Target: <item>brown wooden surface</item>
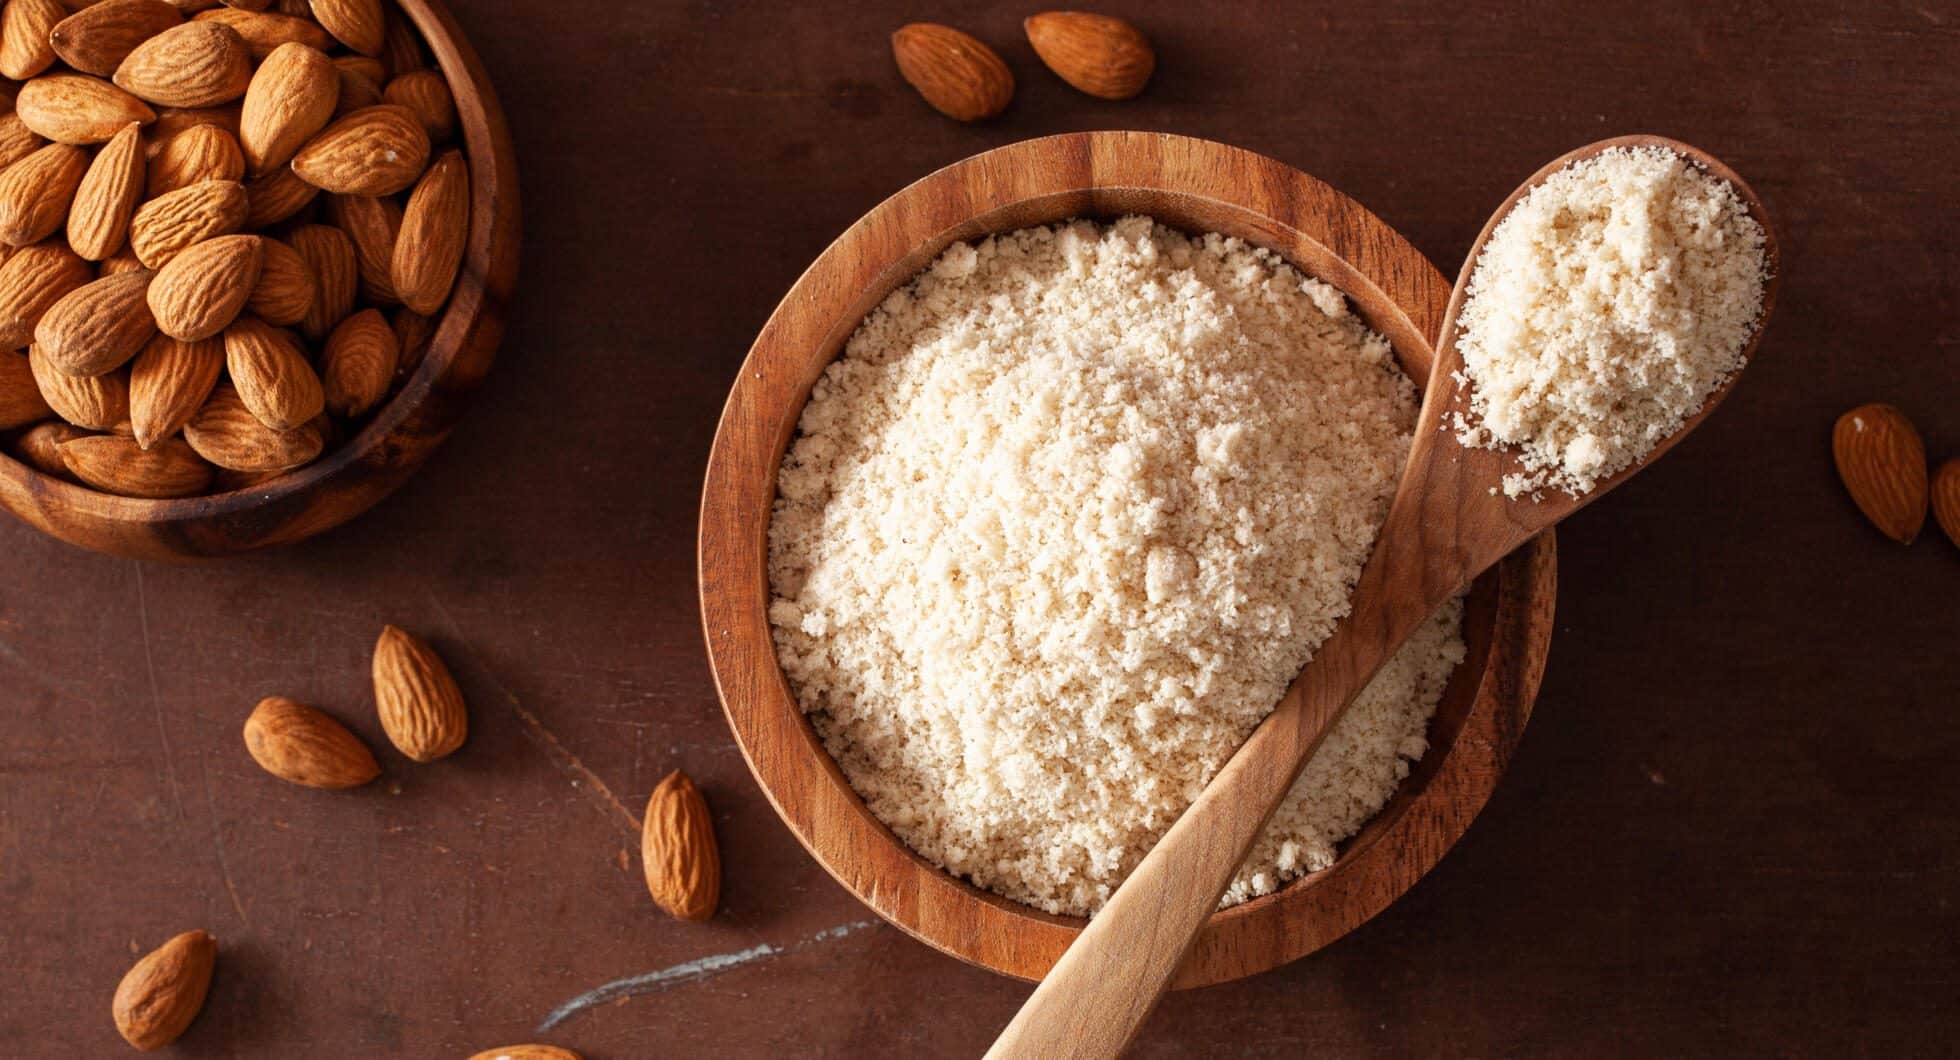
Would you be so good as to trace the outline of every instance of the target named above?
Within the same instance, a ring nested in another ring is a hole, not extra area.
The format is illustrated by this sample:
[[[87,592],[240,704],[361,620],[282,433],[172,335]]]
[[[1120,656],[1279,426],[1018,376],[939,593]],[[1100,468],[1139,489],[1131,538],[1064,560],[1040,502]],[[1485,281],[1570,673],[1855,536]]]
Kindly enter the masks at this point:
[[[543,1036],[603,1058],[673,1055],[977,1055],[1029,989],[926,948],[871,919],[778,822],[727,737],[701,647],[692,544],[700,467],[735,367],[783,291],[847,224],[913,178],[988,146],[1056,131],[1121,127],[1171,130],[1241,145],[1315,174],[1376,212],[1448,271],[1501,197],[1548,158],[1612,132],[1663,132],[1719,153],[1762,193],[1785,241],[1778,315],[1744,387],[1667,460],[1561,528],[1559,625],[1534,719],[1489,807],[1442,863],[1390,909],[1334,945],[1268,975],[1169,996],[1140,1038],[1139,1055],[1937,1055],[1960,1034],[1948,1010],[1960,967],[1960,799],[1949,766],[1960,754],[1959,551],[1929,532],[1903,550],[1866,525],[1834,479],[1827,440],[1834,416],[1861,401],[1888,400],[1916,418],[1935,461],[1960,453],[1960,249],[1956,249],[1960,19],[1948,3],[1537,4],[1513,14],[1453,2],[1244,8],[1144,0],[1125,8],[1160,44],[1158,77],[1140,99],[1117,105],[1083,98],[1035,66],[1016,38],[1020,9],[955,19],[1004,51],[1021,96],[996,125],[968,130],[931,114],[898,79],[884,49],[893,26],[954,9],[878,3],[800,8],[511,0],[457,11],[503,94],[524,172],[527,261],[498,364],[452,438],[405,488],[363,518],[295,549],[180,569],[103,558],[0,522],[0,961],[0,1040],[9,1056],[119,1056],[107,1002],[133,953],[196,926],[224,944],[209,1006],[179,1047],[194,1056],[447,1056]],[[419,768],[386,751],[383,781],[354,793],[302,791],[261,775],[238,732],[256,699],[275,691],[323,706],[382,746],[367,700],[367,650],[387,620],[432,636],[474,704],[471,742],[451,760]],[[630,812],[675,765],[701,781],[725,845],[725,908],[709,925],[676,925],[651,910],[634,861]],[[549,1013],[598,985],[679,966],[704,970],[643,979],[537,1033]]]

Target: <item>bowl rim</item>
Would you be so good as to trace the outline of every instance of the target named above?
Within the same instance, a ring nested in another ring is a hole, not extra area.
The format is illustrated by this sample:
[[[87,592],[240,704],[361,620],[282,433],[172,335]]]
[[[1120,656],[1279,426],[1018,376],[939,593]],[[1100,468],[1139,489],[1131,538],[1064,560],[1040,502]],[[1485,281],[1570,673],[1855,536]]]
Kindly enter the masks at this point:
[[[1389,337],[1405,367],[1427,369],[1450,286],[1439,271],[1384,222],[1326,184],[1275,160],[1223,144],[1163,133],[1088,131],[1017,142],[969,157],[921,178],[880,203],[841,234],[796,281],[760,332],[730,390],[704,478],[697,560],[704,634],[716,686],[737,745],[773,808],[822,867],[882,918],[944,953],[1013,977],[1039,978],[1085,921],[1047,914],[979,889],[922,859],[871,814],[844,778],[787,687],[767,624],[766,535],[778,468],[812,384],[868,310],[951,242],[1075,215],[1225,210],[1242,235],[1340,289],[1371,326]],[[1387,906],[1439,860],[1489,797],[1529,717],[1548,646],[1556,584],[1555,542],[1548,532],[1480,579],[1470,607],[1487,609],[1487,632],[1451,682],[1466,705],[1459,724],[1422,759],[1392,799],[1342,848],[1335,864],[1212,916],[1173,985],[1185,987],[1223,981],[1275,967],[1333,941]],[[1157,208],[1126,210],[1146,200]]]

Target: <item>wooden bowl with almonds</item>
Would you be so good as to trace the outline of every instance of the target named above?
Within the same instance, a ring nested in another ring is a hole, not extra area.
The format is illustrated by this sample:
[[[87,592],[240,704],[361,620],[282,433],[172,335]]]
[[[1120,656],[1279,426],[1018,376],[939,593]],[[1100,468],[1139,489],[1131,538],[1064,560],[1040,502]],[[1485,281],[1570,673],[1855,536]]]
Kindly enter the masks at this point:
[[[489,78],[452,17],[437,0],[333,0],[240,7],[152,0],[106,0],[71,13],[58,4],[11,4],[0,33],[0,74],[20,82],[11,108],[0,108],[0,505],[54,537],[105,553],[167,561],[217,557],[305,539],[357,516],[401,484],[446,437],[492,363],[517,270],[520,225],[513,146]]]
[[[1448,279],[1392,229],[1340,192],[1282,163],[1224,145],[1157,133],[1097,132],[1047,137],[989,151],[932,174],[897,193],[851,227],[803,274],[764,327],[732,388],[709,459],[703,499],[698,554],[704,630],[717,686],[738,745],[779,814],[825,869],[887,921],[948,954],[1007,975],[1038,980],[1067,947],[1086,921],[1048,914],[978,889],[915,854],[867,809],[800,708],[779,664],[769,619],[768,536],[780,464],[814,384],[870,310],[954,242],[1067,219],[1146,214],[1178,229],[1240,236],[1341,290],[1368,326],[1388,339],[1402,367],[1420,384],[1452,289]],[[1465,603],[1466,660],[1457,667],[1428,726],[1428,749],[1383,808],[1339,848],[1335,864],[1212,916],[1176,979],[1184,988],[1255,974],[1323,947],[1387,907],[1442,858],[1490,796],[1528,719],[1548,650],[1556,582],[1555,543],[1547,532],[1477,580]]]

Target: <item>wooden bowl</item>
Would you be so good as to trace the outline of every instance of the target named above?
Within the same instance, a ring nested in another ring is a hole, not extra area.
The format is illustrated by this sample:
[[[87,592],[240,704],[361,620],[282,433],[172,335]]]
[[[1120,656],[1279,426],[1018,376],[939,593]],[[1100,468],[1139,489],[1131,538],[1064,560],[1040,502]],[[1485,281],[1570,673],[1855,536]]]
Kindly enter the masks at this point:
[[[515,157],[505,119],[487,73],[448,11],[436,0],[396,0],[426,42],[454,95],[472,186],[470,233],[456,284],[423,360],[394,396],[351,436],[311,464],[244,490],[163,501],[115,496],[46,475],[0,453],[0,505],[47,533],[84,548],[135,558],[185,560],[233,554],[308,538],[358,516],[400,485],[445,438],[488,369],[502,335],[504,305],[514,288],[518,264],[520,220]]]
[[[948,954],[1024,980],[1042,977],[1084,922],[1044,913],[979,890],[915,855],[865,808],[799,709],[777,662],[767,617],[766,541],[779,465],[811,387],[868,311],[954,241],[1070,218],[1145,213],[1182,229],[1232,234],[1275,251],[1305,272],[1339,287],[1369,325],[1390,340],[1402,365],[1420,382],[1452,288],[1441,273],[1384,223],[1324,183],[1275,161],[1215,143],[1155,133],[1100,132],[1055,136],[991,150],[932,174],[886,200],[845,232],[796,283],[762,330],[732,389],[708,463],[699,540],[699,570],[705,632],[714,676],[734,734],[756,778],[792,831],[830,873],[887,921]],[[1429,729],[1430,750],[1380,813],[1343,846],[1334,866],[1211,917],[1176,981],[1181,988],[1219,982],[1269,969],[1324,946],[1383,909],[1437,862],[1488,798],[1526,724],[1549,646],[1555,589],[1555,547],[1548,532],[1476,582],[1466,607],[1467,661],[1455,672]]]

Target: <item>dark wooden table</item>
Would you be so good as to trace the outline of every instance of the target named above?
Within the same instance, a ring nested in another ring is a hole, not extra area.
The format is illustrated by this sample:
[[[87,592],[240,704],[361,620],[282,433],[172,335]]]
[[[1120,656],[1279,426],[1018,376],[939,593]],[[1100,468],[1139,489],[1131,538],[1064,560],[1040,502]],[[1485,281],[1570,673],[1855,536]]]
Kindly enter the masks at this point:
[[[1160,73],[1143,99],[1116,105],[1077,95],[1036,64],[1018,31],[1019,8],[965,16],[955,4],[726,5],[562,0],[455,5],[501,86],[525,171],[526,274],[498,371],[451,443],[398,495],[353,525],[289,551],[194,569],[109,560],[0,524],[0,967],[0,1054],[116,1056],[108,998],[134,952],[195,926],[224,942],[210,1005],[177,1049],[192,1056],[445,1057],[518,1040],[556,1040],[596,1059],[667,1055],[977,1055],[1028,989],[942,957],[881,924],[815,866],[778,822],[731,745],[703,663],[692,570],[698,476],[724,392],[753,334],[803,265],[860,213],[914,177],[987,146],[1054,131],[1125,126],[1201,135],[1271,154],[1352,193],[1452,273],[1489,208],[1546,158],[1610,133],[1660,131],[1714,150],[1752,180],[1780,225],[1788,266],[1777,318],[1749,380],[1675,456],[1563,530],[1559,628],[1536,717],[1500,791],[1461,845],[1398,905],[1331,948],[1264,977],[1171,997],[1149,1025],[1139,1055],[1913,1054],[1954,1048],[1960,892],[1960,552],[1932,531],[1904,550],[1865,525],[1836,484],[1827,447],[1833,417],[1855,403],[1890,400],[1916,417],[1936,459],[1960,453],[1960,7],[1945,3],[1571,2],[1500,15],[1466,2],[1251,7],[1156,0],[1127,6],[1161,49]],[[244,754],[239,724],[260,695],[282,692],[337,712],[379,748],[366,667],[375,633],[390,620],[428,634],[452,662],[474,711],[471,741],[454,759],[420,768],[389,752],[383,781],[354,793],[315,793],[270,780]],[[704,927],[674,923],[651,908],[639,876],[634,818],[655,781],[676,766],[699,778],[716,811],[727,875],[723,913]],[[1003,50],[1022,88],[1000,121],[970,129],[935,116],[896,77],[885,36],[905,19],[953,19]]]

